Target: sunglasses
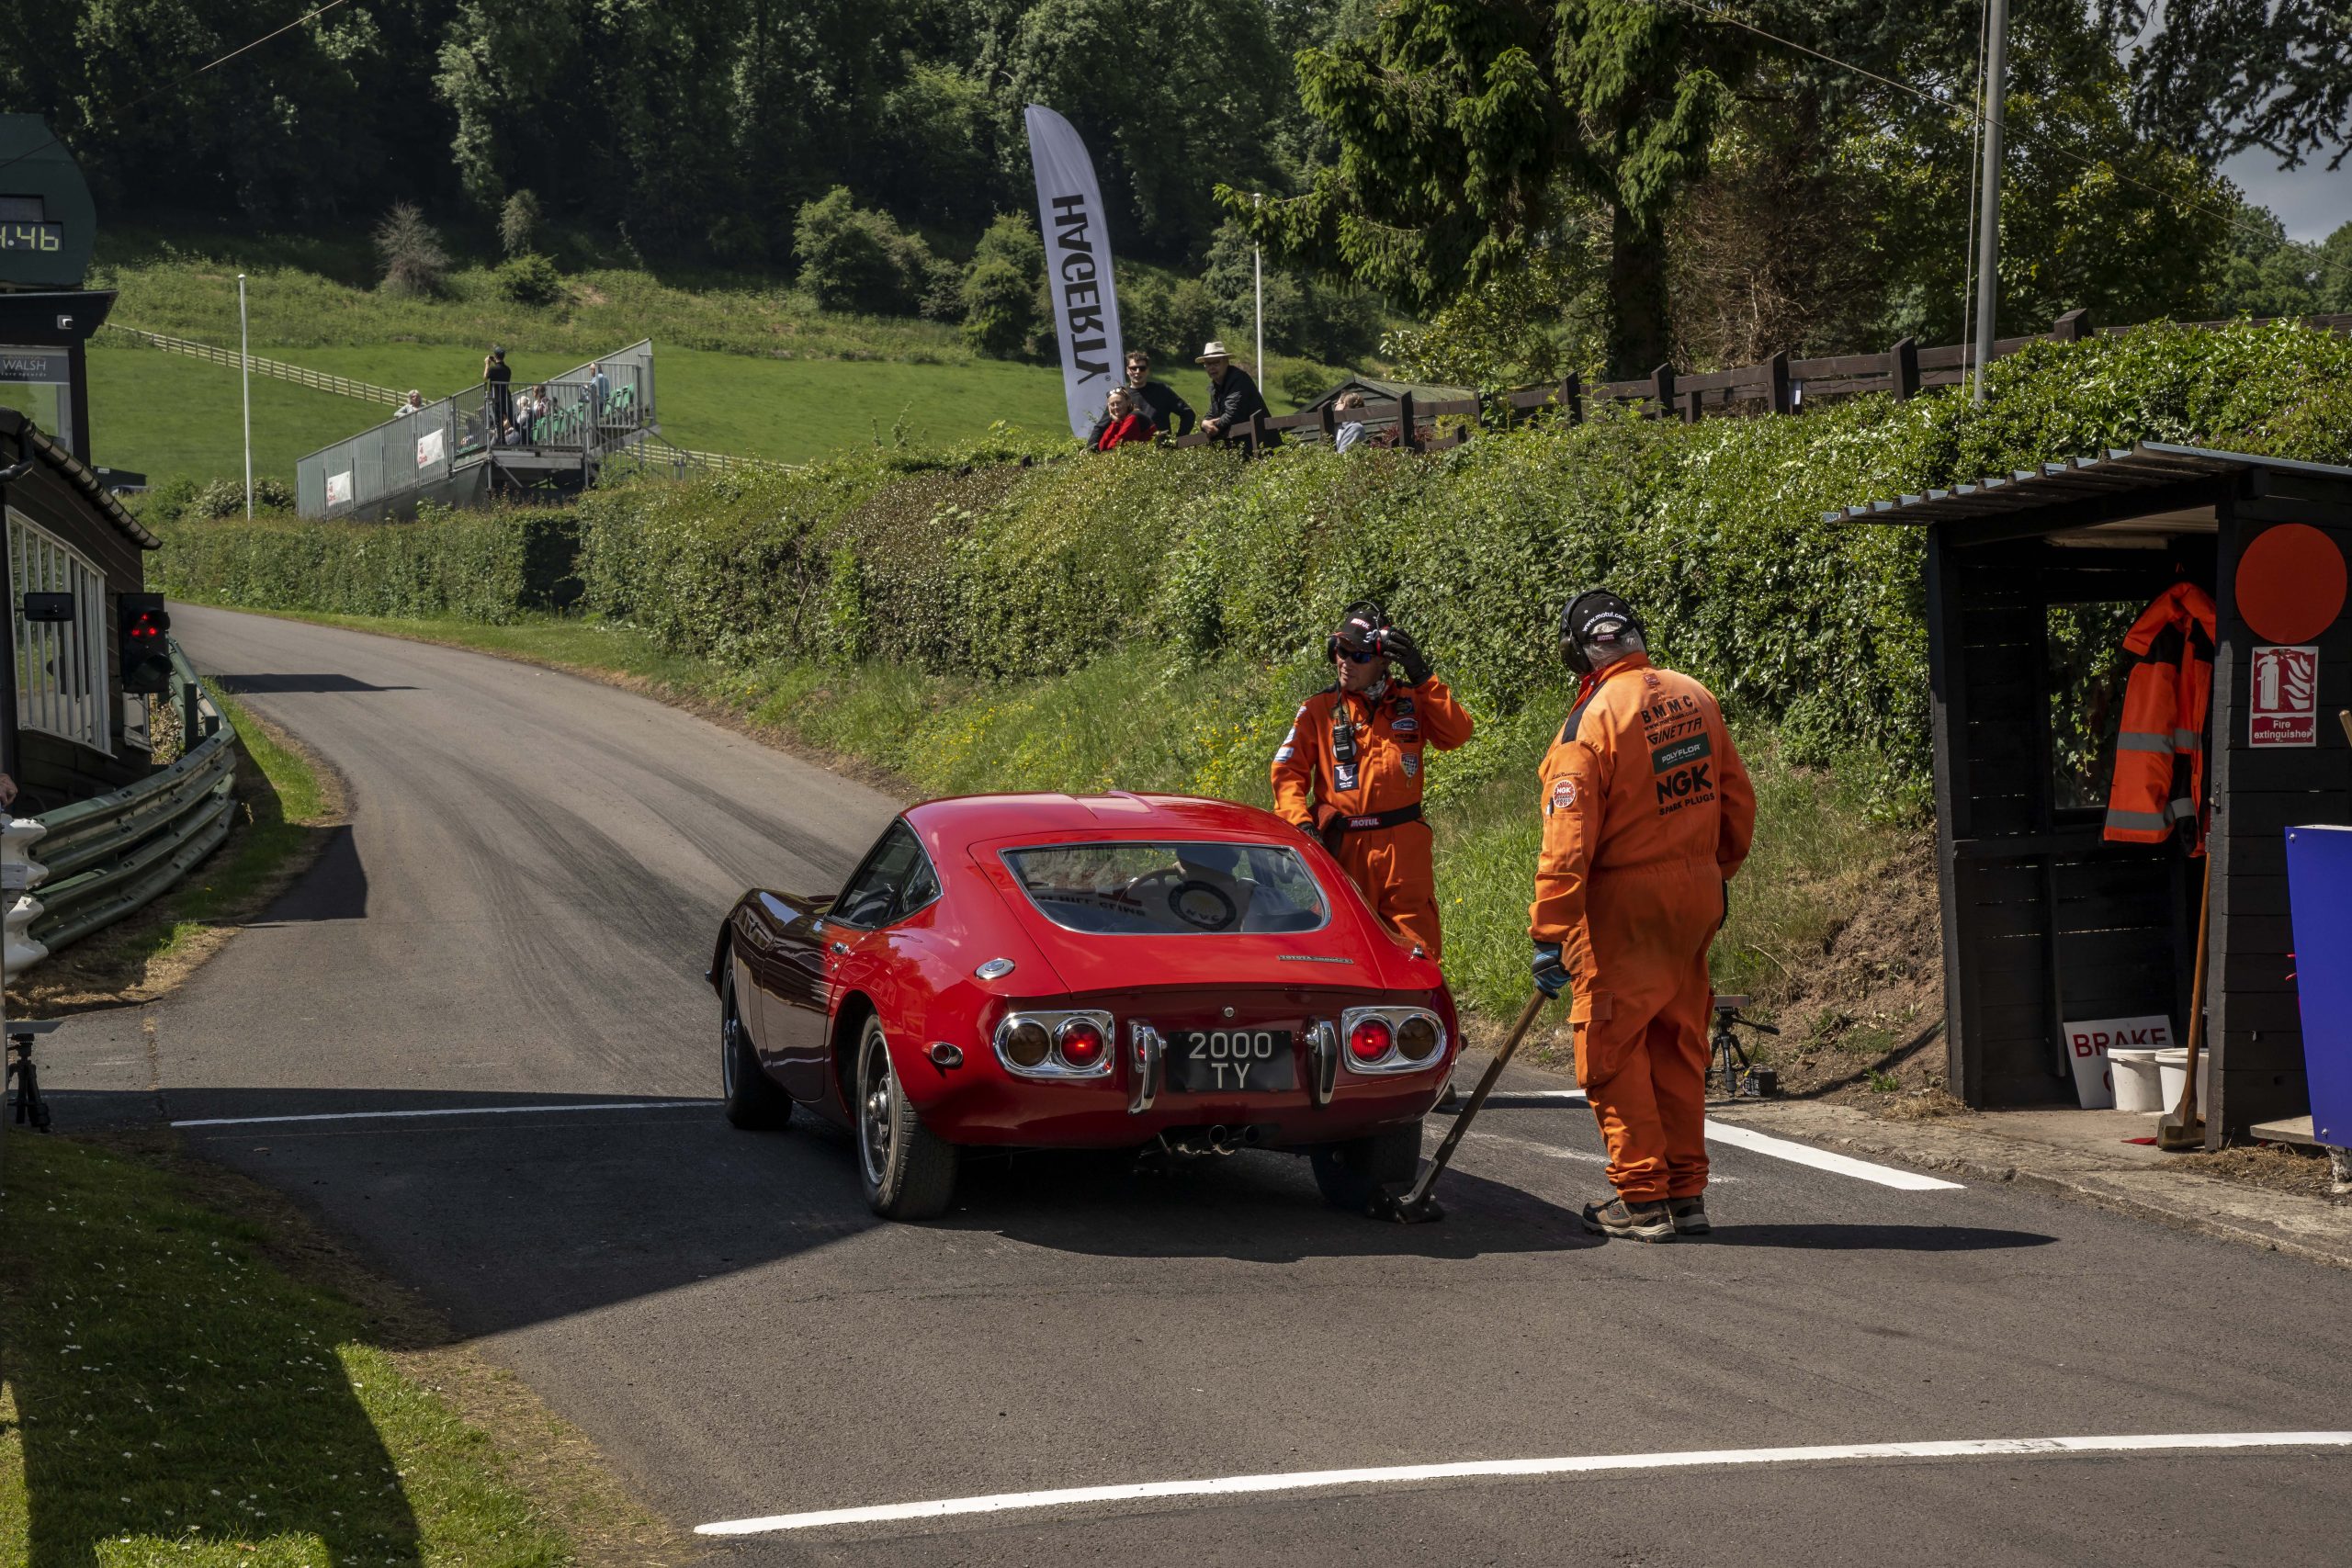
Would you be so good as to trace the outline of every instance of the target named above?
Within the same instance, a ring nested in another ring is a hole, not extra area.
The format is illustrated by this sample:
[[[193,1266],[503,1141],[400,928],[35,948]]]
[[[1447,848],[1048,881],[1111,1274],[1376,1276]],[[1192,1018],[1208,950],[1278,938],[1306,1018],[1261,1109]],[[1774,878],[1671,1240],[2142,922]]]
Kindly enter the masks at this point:
[[[1371,662],[1385,656],[1374,650],[1356,650],[1342,649],[1338,653],[1352,664],[1361,665]]]

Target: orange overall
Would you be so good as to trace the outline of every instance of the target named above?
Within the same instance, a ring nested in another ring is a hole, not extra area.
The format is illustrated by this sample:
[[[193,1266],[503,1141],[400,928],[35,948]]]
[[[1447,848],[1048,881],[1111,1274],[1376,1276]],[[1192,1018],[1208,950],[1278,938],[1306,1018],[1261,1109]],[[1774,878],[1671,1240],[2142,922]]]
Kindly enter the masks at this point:
[[[1470,738],[1474,723],[1442,682],[1431,677],[1409,687],[1389,682],[1365,694],[1348,695],[1332,687],[1307,699],[1275,754],[1271,771],[1276,812],[1294,824],[1321,833],[1349,875],[1381,918],[1436,959],[1441,944],[1429,828],[1419,818],[1424,749],[1452,750]],[[1351,762],[1340,756],[1341,728],[1355,754]],[[1411,818],[1383,827],[1378,818],[1408,815]]]
[[[1609,665],[1586,689],[1541,766],[1543,832],[1530,933],[1538,943],[1558,942],[1574,986],[1572,1019],[1577,1072],[1608,1144],[1610,1180],[1628,1203],[1695,1196],[1705,1189],[1708,1167],[1702,1137],[1711,991],[1706,953],[1725,913],[1725,885],[1746,859],[1755,828],[1754,791],[1712,694],[1699,682],[1634,655]]]

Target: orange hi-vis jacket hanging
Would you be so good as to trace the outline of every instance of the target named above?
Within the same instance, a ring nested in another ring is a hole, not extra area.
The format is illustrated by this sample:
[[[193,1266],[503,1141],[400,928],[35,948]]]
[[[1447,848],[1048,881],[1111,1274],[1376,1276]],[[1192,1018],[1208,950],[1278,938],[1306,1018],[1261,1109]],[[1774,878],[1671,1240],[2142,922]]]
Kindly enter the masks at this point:
[[[2160,843],[2169,840],[2178,824],[2187,823],[2189,853],[2202,854],[2206,756],[2205,732],[2210,704],[2217,617],[2214,600],[2197,586],[2184,582],[2168,589],[2143,612],[2123,642],[2134,660],[2128,676],[2103,838],[2110,841]]]

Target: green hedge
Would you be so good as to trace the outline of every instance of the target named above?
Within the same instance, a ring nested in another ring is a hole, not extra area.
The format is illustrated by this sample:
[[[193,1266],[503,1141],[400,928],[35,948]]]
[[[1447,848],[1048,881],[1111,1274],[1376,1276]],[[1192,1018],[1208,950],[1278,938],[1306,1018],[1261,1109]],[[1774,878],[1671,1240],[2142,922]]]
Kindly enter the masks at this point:
[[[1737,716],[1773,723],[1800,755],[1873,754],[1888,791],[1916,796],[1928,768],[1919,537],[1911,530],[1822,522],[1830,508],[2151,438],[2339,461],[2352,456],[2352,342],[2290,325],[2205,331],[2163,327],[2074,344],[2041,344],[1996,366],[1984,405],[1956,396],[1855,400],[1788,419],[1721,419],[1690,426],[1611,413],[1579,425],[1487,434],[1442,457],[1288,449],[1255,464],[1205,449],[1016,467],[972,463],[888,471],[867,460],[781,477],[729,476],[687,486],[637,486],[594,495],[582,505],[586,604],[649,629],[672,651],[739,663],[786,658],[893,661],[996,680],[1059,675],[1117,647],[1160,648],[1172,661],[1239,654],[1279,673],[1270,723],[1318,676],[1320,636],[1347,600],[1371,594],[1409,626],[1493,731],[1452,773],[1475,784],[1557,716],[1565,682],[1552,655],[1554,616],[1571,590],[1605,583],[1643,611],[1661,655],[1713,684]]]
[[[2075,344],[2039,344],[1995,367],[1983,405],[1954,395],[1847,400],[1792,418],[1718,419],[1690,425],[1609,412],[1583,424],[1487,434],[1443,456],[1286,448],[1257,463],[1209,449],[1082,457],[1004,435],[940,457],[876,452],[797,472],[633,483],[583,497],[575,513],[444,514],[416,525],[189,524],[172,526],[162,577],[175,592],[266,607],[500,620],[565,600],[575,567],[583,606],[644,628],[667,650],[742,668],[789,660],[874,663],[1002,682],[1065,675],[1118,649],[1177,671],[1212,664],[1250,672],[1232,686],[1247,713],[1215,719],[1222,746],[1264,749],[1300,694],[1321,682],[1320,637],[1347,600],[1373,595],[1409,626],[1482,720],[1481,735],[1432,786],[1464,790],[1518,765],[1565,705],[1552,629],[1559,603],[1576,588],[1606,584],[1642,610],[1661,656],[1709,682],[1738,719],[1771,725],[1796,759],[1871,758],[1883,800],[1918,799],[1928,768],[1920,542],[1915,530],[1821,521],[1826,510],[2150,438],[2336,461],[2352,457],[2352,340],[2285,324],[2211,331],[2162,327]]]
[[[458,513],[440,509],[413,523],[305,523],[288,518],[223,521],[183,520],[158,529],[164,541],[153,579],[164,592],[179,597],[269,609],[404,617],[452,617],[492,623],[508,623],[531,611],[565,608],[578,600],[579,521],[567,511],[523,510]]]

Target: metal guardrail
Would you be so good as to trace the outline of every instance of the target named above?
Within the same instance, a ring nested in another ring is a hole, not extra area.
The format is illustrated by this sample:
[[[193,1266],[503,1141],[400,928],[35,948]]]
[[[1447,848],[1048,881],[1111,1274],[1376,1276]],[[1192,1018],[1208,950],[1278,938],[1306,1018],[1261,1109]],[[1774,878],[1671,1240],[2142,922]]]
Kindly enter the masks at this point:
[[[13,975],[74,941],[133,913],[178,881],[224,840],[232,824],[235,731],[207,696],[175,642],[171,650],[184,750],[175,761],[134,784],[30,818],[41,830],[24,843],[33,867],[31,890],[9,915],[8,972]]]
[[[298,384],[314,389],[380,405],[398,406],[405,395],[398,390],[256,355],[249,359],[253,373]],[[153,333],[110,321],[104,323],[105,329],[127,334],[157,350],[191,356],[232,369],[246,362],[239,352],[206,343]]]

